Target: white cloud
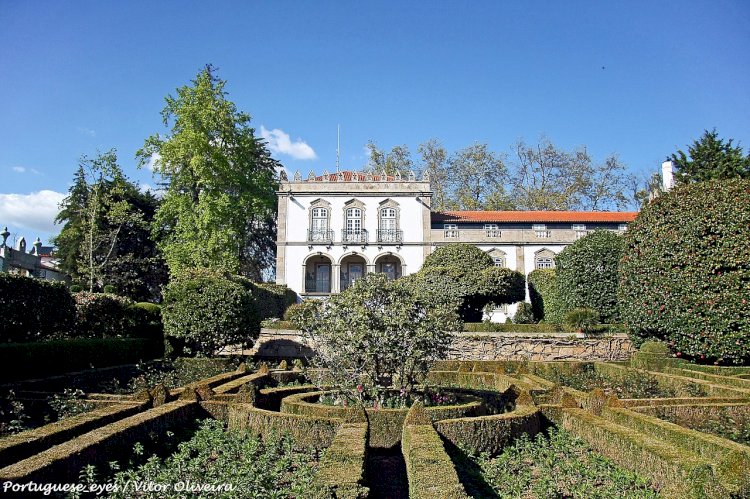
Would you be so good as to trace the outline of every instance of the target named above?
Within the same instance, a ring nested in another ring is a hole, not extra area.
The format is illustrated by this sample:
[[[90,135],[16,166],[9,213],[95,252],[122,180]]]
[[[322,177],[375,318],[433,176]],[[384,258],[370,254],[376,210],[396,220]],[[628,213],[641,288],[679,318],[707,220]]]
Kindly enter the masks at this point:
[[[153,172],[155,168],[158,164],[161,158],[161,156],[157,153],[152,153],[152,154],[146,166],[147,169]]]
[[[96,132],[95,130],[84,127],[77,127],[77,131],[82,134],[90,137],[94,137],[96,136]]]
[[[51,233],[57,230],[53,222],[59,211],[59,205],[66,196],[65,194],[49,190],[42,190],[29,194],[0,194],[0,226],[11,225],[46,233]]]
[[[37,169],[31,168],[27,169],[26,167],[20,166],[13,166],[12,169],[14,172],[21,173],[31,172],[32,174],[37,175],[41,174]]]
[[[14,172],[23,173],[26,171],[26,168],[21,166],[16,166],[12,167],[12,169]]]
[[[269,130],[261,125],[261,137],[265,139],[271,152],[290,156],[294,159],[301,160],[311,160],[317,157],[315,151],[306,143],[299,138],[292,142],[289,135],[280,129]]]

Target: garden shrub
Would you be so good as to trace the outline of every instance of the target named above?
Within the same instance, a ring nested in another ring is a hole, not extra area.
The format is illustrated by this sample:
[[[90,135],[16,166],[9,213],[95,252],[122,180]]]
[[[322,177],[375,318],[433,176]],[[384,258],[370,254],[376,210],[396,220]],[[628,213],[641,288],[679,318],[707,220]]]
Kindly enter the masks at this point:
[[[77,293],[83,291],[83,287],[82,286],[77,284],[74,284],[69,287],[69,291],[72,293]]]
[[[512,321],[516,324],[532,324],[535,322],[532,308],[531,304],[522,301],[518,303],[517,309],[515,314]]]
[[[161,307],[157,304],[146,302],[140,302],[130,305],[127,309],[127,314],[130,324],[130,336],[134,337],[157,338],[163,338],[163,327],[161,317]]]
[[[317,355],[314,360],[328,370],[337,387],[347,390],[357,400],[368,398],[376,401],[382,406],[388,391],[394,388],[404,394],[404,401],[417,384],[423,380],[432,362],[446,355],[451,341],[451,333],[459,330],[459,321],[453,309],[444,302],[420,293],[399,280],[391,281],[383,273],[371,273],[341,293],[332,297],[305,317],[303,330],[316,345]]]
[[[566,313],[565,318],[565,324],[577,331],[586,332],[598,324],[600,320],[598,311],[590,308],[581,307],[579,308],[575,308]]]
[[[475,246],[466,244],[451,244],[438,248],[426,258],[420,271],[407,277],[403,280],[410,283],[414,288],[441,300],[457,304],[459,313],[464,321],[481,321],[484,307],[489,304],[509,304],[523,299],[525,294],[525,281],[521,273],[507,269],[495,268],[491,256]]]
[[[52,282],[0,272],[0,308],[2,315],[0,322],[0,343],[30,341],[45,339],[55,335],[68,333],[75,325],[75,303],[64,283]]]
[[[702,182],[681,186],[661,195],[644,207],[625,235],[626,250],[620,265],[619,298],[623,319],[635,337],[665,340],[680,356],[736,364],[750,361],[750,295],[750,193],[750,180],[733,180]]]
[[[557,286],[556,273],[555,269],[538,269],[531,272],[528,276],[528,283],[530,299],[535,320],[539,321],[543,320],[548,323],[562,324],[564,319],[565,306],[560,297]]]
[[[101,338],[126,336],[130,333],[129,308],[133,302],[127,298],[111,294],[81,292],[74,295],[76,310],[76,327],[72,335],[76,337]]]
[[[287,286],[270,283],[252,283],[252,289],[258,311],[259,320],[263,320],[271,318],[283,318],[288,307],[296,303],[296,293],[288,288]]]
[[[211,356],[219,349],[226,346],[241,343],[248,343],[259,335],[260,326],[254,297],[246,287],[224,275],[203,272],[187,274],[174,279],[165,287],[162,314],[165,335],[184,340],[186,352],[193,355]]]
[[[107,294],[117,294],[117,290],[115,286],[111,285],[105,285],[103,288],[103,292]]]
[[[608,323],[619,322],[619,311],[617,294],[618,282],[618,267],[623,251],[623,237],[615,233],[604,230],[597,230],[566,247],[555,258],[555,278],[558,296],[566,310],[583,307],[598,310],[602,320]]]

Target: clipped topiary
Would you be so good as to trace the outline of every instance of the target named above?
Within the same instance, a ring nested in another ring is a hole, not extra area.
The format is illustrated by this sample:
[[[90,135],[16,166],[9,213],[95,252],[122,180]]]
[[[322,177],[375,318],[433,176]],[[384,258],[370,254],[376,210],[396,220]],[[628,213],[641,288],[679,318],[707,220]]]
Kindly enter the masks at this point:
[[[543,320],[548,323],[562,324],[564,320],[565,306],[559,295],[556,278],[556,271],[553,269],[538,269],[531,272],[528,276],[528,282],[529,292],[533,313],[535,320],[539,321]]]
[[[619,322],[619,311],[617,294],[618,282],[618,267],[623,251],[623,237],[615,233],[604,230],[598,230],[569,245],[555,257],[555,278],[558,298],[567,310],[580,307],[598,310],[602,321],[609,323]]]
[[[222,347],[242,343],[248,343],[259,335],[260,325],[255,307],[255,301],[250,291],[246,287],[226,276],[207,273],[195,273],[176,278],[165,287],[162,314],[165,335],[183,339],[185,343],[185,351],[193,355],[211,356]]]
[[[729,363],[750,362],[750,243],[750,180],[730,180],[702,182],[681,186],[661,195],[644,208],[625,234],[626,251],[620,264],[619,298],[623,319],[636,339],[651,338],[665,340],[680,356]]]
[[[425,258],[422,269],[427,270],[437,267],[448,267],[457,266],[466,274],[476,274],[494,265],[492,257],[474,245],[464,244],[449,244],[438,248]]]

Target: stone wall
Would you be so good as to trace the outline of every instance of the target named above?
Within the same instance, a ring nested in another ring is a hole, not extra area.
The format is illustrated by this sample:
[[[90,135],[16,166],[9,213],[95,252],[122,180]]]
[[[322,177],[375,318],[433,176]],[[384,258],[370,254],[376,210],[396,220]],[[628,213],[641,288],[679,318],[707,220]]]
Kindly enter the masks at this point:
[[[526,360],[541,361],[566,360],[604,361],[628,360],[635,349],[626,335],[615,335],[603,337],[584,337],[580,335],[560,333],[470,333],[462,332],[455,335],[448,358],[466,360]],[[241,353],[264,358],[285,358],[310,357],[314,351],[302,334],[295,330],[280,330],[263,328],[254,348]]]

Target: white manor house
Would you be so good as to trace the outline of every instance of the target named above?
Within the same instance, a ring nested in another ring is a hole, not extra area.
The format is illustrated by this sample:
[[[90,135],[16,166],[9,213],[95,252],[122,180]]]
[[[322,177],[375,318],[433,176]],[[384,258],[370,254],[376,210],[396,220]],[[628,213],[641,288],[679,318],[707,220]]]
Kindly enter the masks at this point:
[[[520,271],[526,275],[535,269],[554,267],[554,256],[565,247],[593,230],[604,229],[622,232],[638,213],[633,212],[505,211],[463,211],[441,212],[431,210],[431,190],[429,178],[417,179],[414,174],[404,176],[345,171],[317,176],[312,171],[306,180],[297,172],[291,180],[281,177],[278,193],[277,283],[286,285],[302,298],[320,298],[343,291],[355,281],[370,272],[382,272],[392,278],[418,272],[426,256],[440,246],[453,243],[472,243],[489,254],[497,265]],[[515,306],[498,308],[491,315],[492,320],[502,320],[515,312]]]

